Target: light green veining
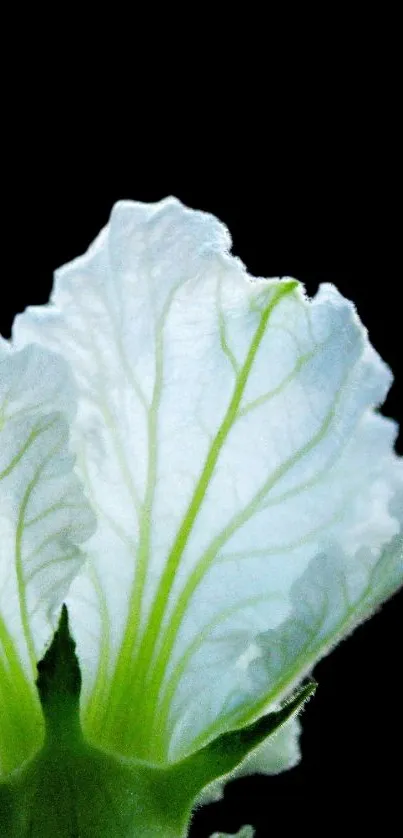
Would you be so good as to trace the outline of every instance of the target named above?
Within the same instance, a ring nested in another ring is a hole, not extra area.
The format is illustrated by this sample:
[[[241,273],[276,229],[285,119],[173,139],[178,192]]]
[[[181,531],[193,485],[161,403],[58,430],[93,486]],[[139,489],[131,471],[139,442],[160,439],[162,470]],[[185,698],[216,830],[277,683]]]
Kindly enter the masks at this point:
[[[298,284],[294,281],[278,284],[261,316],[244,363],[237,376],[232,397],[226,413],[209,450],[200,476],[188,508],[169,554],[149,615],[146,629],[135,654],[134,647],[138,638],[135,633],[138,623],[131,613],[113,679],[108,705],[107,721],[97,733],[97,742],[100,737],[106,746],[124,747],[128,729],[133,738],[133,725],[140,756],[148,751],[149,730],[153,723],[154,702],[150,700],[150,692],[144,693],[147,677],[153,669],[153,659],[161,626],[161,622],[169,601],[169,597],[180,561],[204,498],[222,448],[234,423],[256,355],[266,330],[271,313],[283,298],[291,293]],[[144,565],[143,575],[146,571],[146,557],[150,548],[148,539],[143,536],[139,543],[140,565]],[[127,708],[123,696],[129,691],[132,710],[131,723],[127,718]],[[149,518],[146,531],[150,527],[151,511],[145,503]],[[117,710],[123,704],[124,710],[120,719]],[[158,678],[162,670],[161,664],[157,665]]]

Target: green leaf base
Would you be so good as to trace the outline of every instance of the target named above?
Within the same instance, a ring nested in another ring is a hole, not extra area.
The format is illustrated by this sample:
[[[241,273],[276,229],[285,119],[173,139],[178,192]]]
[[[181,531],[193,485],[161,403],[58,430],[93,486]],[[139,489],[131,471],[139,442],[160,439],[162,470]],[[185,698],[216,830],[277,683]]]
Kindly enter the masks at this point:
[[[73,642],[69,634],[67,612],[64,607],[59,628],[48,652],[39,668],[38,686],[46,725],[46,739],[42,750],[24,767],[10,776],[7,782],[0,783],[0,835],[4,838],[99,838],[183,838],[187,836],[193,808],[203,789],[219,778],[229,776],[245,757],[294,714],[313,691],[314,685],[309,683],[283,708],[262,718],[245,728],[223,734],[205,747],[176,764],[159,766],[104,753],[91,745],[84,739],[79,720],[79,699],[81,680]]]
[[[143,765],[126,765],[114,757],[110,757],[82,743],[80,748],[76,742],[76,747],[69,749],[46,748],[14,782],[0,792],[1,821],[3,838],[107,838],[177,838],[186,836],[193,801],[189,799],[170,783],[166,773]]]

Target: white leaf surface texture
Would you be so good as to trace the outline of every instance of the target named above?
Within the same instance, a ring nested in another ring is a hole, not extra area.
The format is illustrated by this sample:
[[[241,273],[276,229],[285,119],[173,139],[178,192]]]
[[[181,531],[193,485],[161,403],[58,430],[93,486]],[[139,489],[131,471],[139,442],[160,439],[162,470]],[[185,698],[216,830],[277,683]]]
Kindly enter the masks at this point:
[[[80,400],[71,435],[78,471],[97,516],[98,528],[87,544],[87,566],[73,584],[67,602],[83,674],[82,714],[88,737],[107,748],[159,762],[178,759],[224,730],[251,720],[283,697],[324,652],[402,583],[402,464],[393,451],[396,426],[376,412],[391,384],[391,373],[371,346],[353,306],[331,285],[323,285],[313,300],[307,299],[302,286],[291,278],[264,280],[249,277],[240,261],[230,255],[228,230],[213,216],[187,209],[172,198],[153,205],[119,201],[108,224],[86,254],[57,272],[50,306],[29,309],[16,320],[13,339],[17,348],[34,341],[60,353],[71,364]]]
[[[68,420],[73,416],[74,391],[66,363],[59,357],[35,345],[17,352],[0,338],[0,679],[0,776],[19,766],[39,746],[44,730],[35,686],[36,662],[41,658],[57,624],[58,611],[72,581],[82,562],[78,544],[94,530],[93,515],[85,501],[80,483],[73,471],[74,459],[68,449]]]

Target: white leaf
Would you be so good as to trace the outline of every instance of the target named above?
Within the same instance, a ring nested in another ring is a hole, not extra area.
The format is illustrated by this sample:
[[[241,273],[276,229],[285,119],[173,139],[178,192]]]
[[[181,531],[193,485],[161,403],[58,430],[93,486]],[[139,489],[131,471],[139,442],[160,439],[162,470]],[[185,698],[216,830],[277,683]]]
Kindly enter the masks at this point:
[[[41,657],[57,623],[58,611],[72,579],[83,562],[77,545],[93,531],[93,518],[84,499],[77,477],[73,473],[74,460],[68,450],[68,426],[65,417],[74,415],[74,398],[65,361],[41,348],[32,346],[19,352],[13,351],[5,341],[0,342],[0,695],[0,775],[16,767],[29,756],[44,734],[35,687],[36,663]]]
[[[84,679],[82,705],[86,734],[108,749],[157,761],[180,758],[266,701],[276,701],[283,688],[265,660],[264,633],[279,631],[293,613],[293,591],[309,567],[325,566],[336,586],[341,567],[349,601],[361,620],[373,606],[361,593],[377,574],[384,546],[401,532],[397,512],[392,507],[400,463],[393,451],[396,426],[375,412],[391,384],[391,372],[371,347],[353,306],[330,285],[323,286],[311,302],[295,280],[252,280],[240,262],[227,254],[230,240],[226,229],[212,216],[187,210],[174,199],[153,205],[118,202],[108,225],[85,255],[58,271],[50,307],[29,310],[15,321],[14,338],[17,346],[35,340],[61,353],[71,365],[79,392],[79,407],[72,434],[80,474],[98,517],[98,529],[88,545],[88,566],[72,586],[68,604]],[[399,555],[394,578],[379,575],[378,600],[387,597],[403,580]],[[302,673],[312,662],[311,651],[297,660]],[[338,625],[331,601],[324,622]],[[324,653],[318,637],[317,655]],[[334,641],[326,635],[326,649]]]

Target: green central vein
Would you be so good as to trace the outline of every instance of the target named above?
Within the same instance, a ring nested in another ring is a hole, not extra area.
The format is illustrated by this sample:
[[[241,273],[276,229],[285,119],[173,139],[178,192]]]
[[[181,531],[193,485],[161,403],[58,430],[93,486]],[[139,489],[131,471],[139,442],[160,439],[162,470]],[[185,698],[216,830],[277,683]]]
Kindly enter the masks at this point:
[[[232,397],[226,413],[209,450],[200,476],[189,505],[170,552],[153,602],[145,631],[136,656],[135,675],[137,690],[132,706],[137,718],[136,729],[139,725],[137,697],[139,692],[145,705],[142,707],[141,722],[142,736],[146,735],[147,725],[152,723],[152,719],[146,720],[150,713],[144,689],[145,679],[151,667],[161,629],[162,620],[168,605],[169,596],[173,586],[178,568],[197,516],[201,508],[218,459],[230,431],[234,424],[250,373],[266,329],[271,314],[282,298],[292,292],[297,283],[293,281],[281,284],[263,313],[251,344],[245,361],[237,377]]]
[[[245,508],[239,511],[220,533],[215,536],[191,572],[177,600],[168,624],[164,629],[164,642],[154,663],[151,662],[147,679],[147,705],[146,712],[151,721],[156,716],[159,703],[159,696],[164,681],[165,673],[176,639],[180,627],[192,596],[211,566],[221,548],[235,532],[259,510],[261,503],[268,493],[299,459],[311,451],[324,437],[328,430],[350,374],[348,369],[321,426],[306,444],[276,469]]]

